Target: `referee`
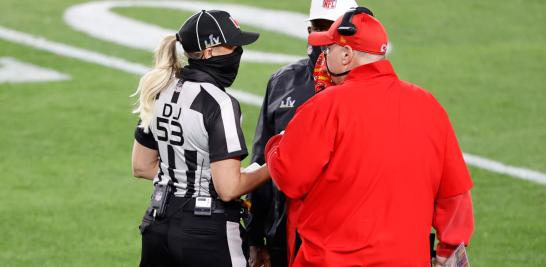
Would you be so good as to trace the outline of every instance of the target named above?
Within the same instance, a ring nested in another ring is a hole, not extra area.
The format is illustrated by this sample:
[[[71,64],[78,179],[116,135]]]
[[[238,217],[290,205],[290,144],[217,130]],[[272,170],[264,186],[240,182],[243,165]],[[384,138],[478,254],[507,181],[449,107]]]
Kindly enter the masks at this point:
[[[259,37],[258,33],[240,31],[237,21],[224,11],[203,11],[193,15],[186,21],[177,34],[163,37],[155,54],[155,67],[142,77],[136,93],[139,97],[139,105],[135,112],[139,114],[141,120],[136,128],[132,159],[134,176],[153,180],[155,188],[150,207],[145,214],[141,227],[142,237],[142,252],[140,266],[246,266],[239,229],[241,207],[238,198],[266,181],[269,177],[266,167],[262,167],[252,172],[240,173],[240,161],[248,154],[241,126],[241,113],[238,101],[225,92],[225,88],[231,85],[236,77],[243,50],[241,46],[253,43]],[[182,67],[181,60],[177,57],[176,42],[182,43],[189,64]]]

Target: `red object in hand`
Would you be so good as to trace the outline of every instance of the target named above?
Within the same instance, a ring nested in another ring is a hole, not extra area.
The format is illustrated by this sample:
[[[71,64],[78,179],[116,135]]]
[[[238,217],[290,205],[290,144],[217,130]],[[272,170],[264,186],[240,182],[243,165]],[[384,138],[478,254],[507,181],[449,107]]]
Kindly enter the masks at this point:
[[[328,72],[326,64],[326,58],[324,54],[325,53],[321,53],[318,58],[314,67],[313,71],[313,75],[315,87],[315,93],[317,93],[323,90],[328,87],[333,85],[330,74]]]

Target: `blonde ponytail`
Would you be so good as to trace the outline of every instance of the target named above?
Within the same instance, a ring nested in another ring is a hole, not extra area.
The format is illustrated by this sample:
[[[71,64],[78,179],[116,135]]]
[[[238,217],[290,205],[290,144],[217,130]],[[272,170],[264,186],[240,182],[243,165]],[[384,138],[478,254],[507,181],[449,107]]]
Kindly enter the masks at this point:
[[[181,68],[181,62],[176,52],[176,39],[175,35],[166,35],[161,41],[155,52],[155,67],[141,77],[137,90],[132,96],[139,96],[138,107],[132,112],[139,114],[141,121],[139,127],[143,128],[145,132],[148,132],[148,128],[154,116],[154,108],[155,100],[158,94],[171,83],[174,76]]]

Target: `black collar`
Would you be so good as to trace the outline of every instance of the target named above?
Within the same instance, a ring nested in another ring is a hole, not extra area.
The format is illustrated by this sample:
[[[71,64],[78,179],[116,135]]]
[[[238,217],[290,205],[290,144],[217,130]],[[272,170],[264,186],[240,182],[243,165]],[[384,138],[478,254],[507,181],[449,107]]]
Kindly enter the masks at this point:
[[[186,81],[198,82],[203,83],[210,83],[221,89],[225,91],[225,88],[222,86],[209,74],[208,73],[198,69],[192,68],[188,65],[186,66],[180,70],[178,77],[183,80]]]

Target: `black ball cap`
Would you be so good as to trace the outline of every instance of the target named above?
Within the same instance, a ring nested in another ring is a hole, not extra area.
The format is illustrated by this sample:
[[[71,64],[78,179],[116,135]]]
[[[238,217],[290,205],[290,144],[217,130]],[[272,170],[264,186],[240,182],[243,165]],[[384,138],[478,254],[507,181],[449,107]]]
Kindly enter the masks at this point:
[[[191,16],[181,27],[177,34],[177,39],[182,45],[186,52],[197,52],[213,46],[224,44],[236,46],[241,46],[250,44],[256,41],[259,37],[259,33],[242,31],[237,21],[227,12],[219,10],[203,10]]]

